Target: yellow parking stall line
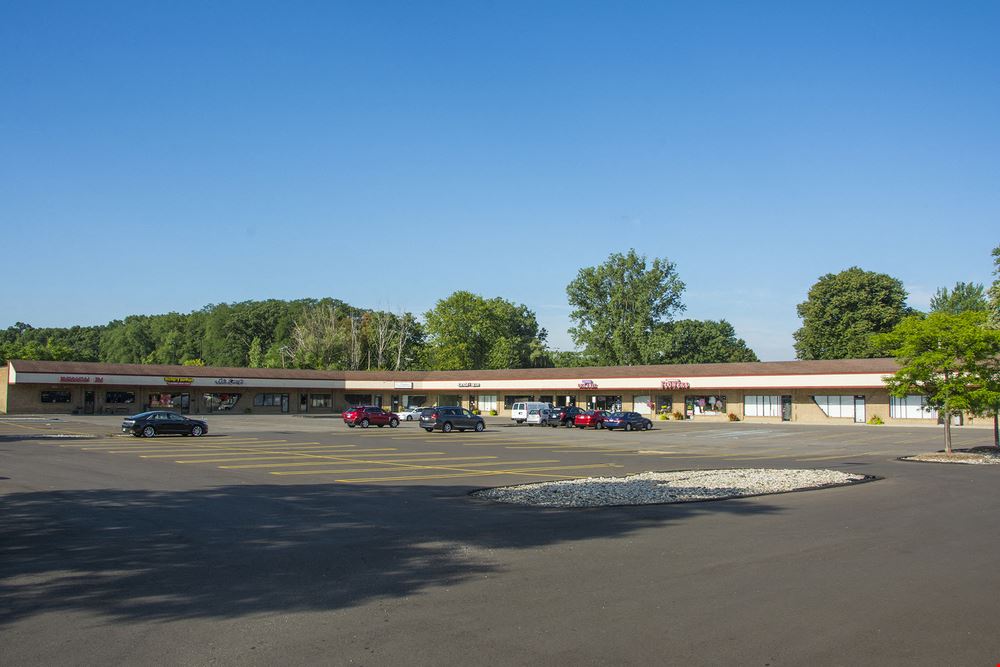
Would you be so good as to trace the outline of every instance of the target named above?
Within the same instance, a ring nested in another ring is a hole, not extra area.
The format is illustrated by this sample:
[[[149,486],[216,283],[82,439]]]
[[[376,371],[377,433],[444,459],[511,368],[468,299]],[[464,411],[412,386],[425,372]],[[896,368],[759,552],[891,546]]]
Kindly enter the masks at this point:
[[[310,461],[308,462],[269,464],[250,464],[230,466],[219,466],[220,469],[250,469],[286,467],[351,465],[355,462],[345,462],[338,464],[327,461]],[[537,463],[557,463],[560,461],[555,459],[543,460],[507,461],[496,461],[496,457],[489,456],[487,457],[468,457],[471,458],[479,458],[494,459],[489,461],[478,463],[464,463],[463,467],[491,465],[500,463],[507,465]],[[379,467],[364,471],[373,471],[386,470],[386,463],[396,463],[396,461],[381,461]],[[446,460],[444,459],[432,459],[435,461]],[[356,470],[342,472],[359,472]]]
[[[376,463],[381,463],[381,461],[367,460],[379,457],[392,457],[433,456],[444,455],[446,452],[430,452],[411,454],[400,453],[384,454],[368,454],[354,458],[341,455],[330,454],[326,455],[317,453],[284,453],[277,451],[266,453],[270,456],[247,457],[246,452],[240,453],[233,453],[231,458],[201,459],[179,459],[174,462],[183,464],[196,463],[224,463],[236,461],[299,459],[333,460]],[[385,448],[390,451],[396,448]]]
[[[524,469],[477,471],[470,471],[454,473],[427,475],[413,475],[390,477],[357,478],[335,479],[339,483],[352,484],[397,481],[404,481],[475,477],[508,475],[515,476],[544,477],[548,478],[557,477],[572,479],[576,475],[562,475],[540,474],[552,470],[588,469],[614,467],[610,464],[596,464],[587,466],[558,466]],[[271,474],[279,475],[292,474],[323,474],[323,470],[311,473],[307,471],[296,473],[290,472],[286,473],[276,472]],[[337,471],[333,471],[335,475]]]
[[[296,467],[321,465],[325,466],[356,465],[360,462],[347,460],[335,462],[327,460],[312,461],[291,463],[258,464],[231,466],[217,466],[222,469],[262,468],[285,467]],[[419,457],[411,459],[385,460],[370,463],[378,464],[382,469],[389,464],[414,462],[425,463],[450,462],[487,459],[495,459],[499,457],[489,456],[478,456],[474,457]],[[244,460],[260,460],[258,459],[233,459],[237,461]],[[274,457],[279,460],[290,457]],[[193,463],[200,463],[203,461],[196,461]]]
[[[50,427],[37,427],[16,422],[3,420],[5,425],[13,426],[29,430],[45,432],[54,430]],[[59,433],[70,435],[93,436],[93,434],[79,432],[77,431],[71,431],[59,429]]]

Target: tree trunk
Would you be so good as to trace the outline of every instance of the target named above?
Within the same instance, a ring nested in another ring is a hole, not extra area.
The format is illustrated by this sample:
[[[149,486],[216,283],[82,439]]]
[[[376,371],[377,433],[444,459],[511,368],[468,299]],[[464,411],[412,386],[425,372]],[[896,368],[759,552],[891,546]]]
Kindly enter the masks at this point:
[[[946,411],[944,418],[945,451],[949,456],[952,452],[951,423],[951,413]]]

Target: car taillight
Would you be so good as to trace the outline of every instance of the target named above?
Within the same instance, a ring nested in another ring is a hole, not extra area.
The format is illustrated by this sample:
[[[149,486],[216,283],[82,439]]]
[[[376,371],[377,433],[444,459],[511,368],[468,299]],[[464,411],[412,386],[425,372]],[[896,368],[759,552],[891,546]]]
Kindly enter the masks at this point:
[[[438,413],[434,412],[431,416],[432,419],[438,419]]]

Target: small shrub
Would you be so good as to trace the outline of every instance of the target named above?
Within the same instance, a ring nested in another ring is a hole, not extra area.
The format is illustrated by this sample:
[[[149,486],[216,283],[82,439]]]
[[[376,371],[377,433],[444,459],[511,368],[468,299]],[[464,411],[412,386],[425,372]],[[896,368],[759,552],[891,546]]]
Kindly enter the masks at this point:
[[[251,414],[251,408],[248,407],[244,409],[244,413],[247,414]]]
[[[659,420],[669,420],[670,416],[666,413],[661,413],[657,416]]]
[[[685,418],[683,414],[684,413],[678,412],[680,411],[675,411],[673,414],[673,419],[678,420],[682,420]]]
[[[492,416],[497,416],[498,412],[496,411],[498,410],[492,409],[488,413]]]
[[[739,421],[739,417],[734,413],[730,412],[728,415],[728,418],[730,422],[735,422]]]
[[[482,412],[478,409],[475,409],[471,412],[475,415],[480,415],[481,413]]]
[[[877,415],[873,415],[867,422],[870,425],[883,425],[884,421]]]

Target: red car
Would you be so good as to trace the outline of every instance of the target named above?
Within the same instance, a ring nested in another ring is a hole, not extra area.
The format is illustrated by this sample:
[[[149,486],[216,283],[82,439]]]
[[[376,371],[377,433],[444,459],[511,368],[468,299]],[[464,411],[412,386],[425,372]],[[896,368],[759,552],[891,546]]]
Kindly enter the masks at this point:
[[[578,428],[584,428],[592,426],[596,429],[603,428],[606,415],[606,411],[594,410],[589,410],[578,414],[574,418],[574,425]]]
[[[346,409],[343,413],[343,420],[350,427],[360,426],[362,428],[366,428],[370,425],[378,426],[380,428],[387,425],[395,429],[399,424],[399,417],[394,413],[384,411],[381,407],[371,406],[357,406]]]

